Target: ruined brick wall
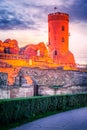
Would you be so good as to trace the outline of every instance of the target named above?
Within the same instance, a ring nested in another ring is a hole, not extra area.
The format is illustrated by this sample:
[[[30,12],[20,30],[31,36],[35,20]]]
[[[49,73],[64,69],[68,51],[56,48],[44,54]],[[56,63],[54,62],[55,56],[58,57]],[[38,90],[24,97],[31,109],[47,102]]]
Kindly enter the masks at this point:
[[[25,80],[22,76],[22,83],[21,87],[20,84],[18,80],[18,75],[17,78],[15,80],[15,84],[12,86],[10,86],[7,84],[8,76],[6,73],[1,73],[0,71],[0,99],[11,98],[27,97],[29,97],[34,95],[34,88],[33,81],[32,83],[30,77],[24,77],[26,78]]]

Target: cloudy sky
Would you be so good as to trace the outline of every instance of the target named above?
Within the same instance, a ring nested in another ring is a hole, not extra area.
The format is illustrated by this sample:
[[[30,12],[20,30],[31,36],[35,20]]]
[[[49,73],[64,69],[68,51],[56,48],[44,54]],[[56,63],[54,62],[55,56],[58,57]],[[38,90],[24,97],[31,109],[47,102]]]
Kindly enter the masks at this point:
[[[71,35],[69,39],[69,47],[75,56],[75,59],[77,63],[87,63],[87,0],[0,0],[0,40],[4,41],[4,40],[8,38],[15,39],[18,41],[19,45],[19,47],[22,47],[26,45],[27,44],[33,43],[34,44],[41,42],[41,41],[47,43],[48,41],[48,30],[47,15],[50,13],[54,12],[54,8],[56,5],[58,13],[59,12],[63,12],[68,13],[70,17],[69,16],[70,21],[69,26],[69,31]]]

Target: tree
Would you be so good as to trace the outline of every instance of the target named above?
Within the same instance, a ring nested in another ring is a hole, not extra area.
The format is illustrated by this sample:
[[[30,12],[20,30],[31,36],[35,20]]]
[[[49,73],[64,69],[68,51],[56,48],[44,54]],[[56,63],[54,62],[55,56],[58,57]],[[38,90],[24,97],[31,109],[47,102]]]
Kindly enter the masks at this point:
[[[62,87],[64,86],[62,85],[52,85],[54,86],[49,86],[50,88],[54,90],[54,94],[56,95],[57,90]]]

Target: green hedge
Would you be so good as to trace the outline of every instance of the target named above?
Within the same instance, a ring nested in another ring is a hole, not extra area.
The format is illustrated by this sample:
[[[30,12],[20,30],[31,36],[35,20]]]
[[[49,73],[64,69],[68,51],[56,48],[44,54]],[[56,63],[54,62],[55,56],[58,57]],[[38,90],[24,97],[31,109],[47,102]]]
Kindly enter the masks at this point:
[[[75,108],[87,106],[87,94],[77,94],[73,95],[63,95],[47,96],[43,96],[27,98],[11,99],[6,99],[0,100],[0,124],[5,124],[3,125],[7,124],[20,121],[21,120],[25,119],[32,120],[30,119],[36,117],[40,114],[45,114],[46,112],[59,111],[57,112],[62,111],[63,111]]]

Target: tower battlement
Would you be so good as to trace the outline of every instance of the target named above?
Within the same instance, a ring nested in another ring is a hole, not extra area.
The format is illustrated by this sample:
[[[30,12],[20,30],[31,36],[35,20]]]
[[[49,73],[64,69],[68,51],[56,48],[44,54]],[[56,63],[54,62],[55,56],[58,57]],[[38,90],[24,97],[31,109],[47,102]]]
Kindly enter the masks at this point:
[[[57,12],[56,13],[52,13],[48,15],[48,21],[55,20],[64,20],[69,21],[69,15],[65,13]]]

